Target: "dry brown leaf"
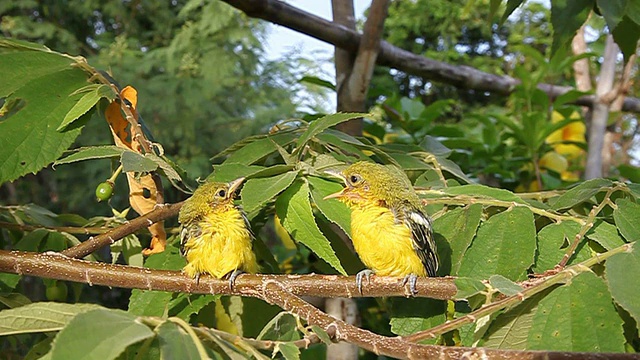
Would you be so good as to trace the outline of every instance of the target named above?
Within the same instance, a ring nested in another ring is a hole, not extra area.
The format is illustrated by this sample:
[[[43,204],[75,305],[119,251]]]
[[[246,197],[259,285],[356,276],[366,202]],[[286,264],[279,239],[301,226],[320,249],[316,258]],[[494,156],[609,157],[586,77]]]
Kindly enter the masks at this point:
[[[152,176],[149,174],[136,178],[133,173],[126,173],[130,191],[129,196],[130,206],[140,215],[147,213],[153,210],[157,204],[157,199],[162,199],[164,196],[159,196],[158,192],[163,190],[157,188]],[[122,114],[121,105],[118,101],[111,102],[105,111],[105,116],[112,132],[116,146],[126,148],[140,153],[141,147],[138,139],[132,136],[131,125]],[[149,248],[142,251],[143,255],[149,255],[164,251],[166,246],[166,233],[164,227],[163,222],[158,222],[148,227],[152,237],[151,243]],[[132,103],[129,108],[136,119],[138,118],[138,114],[136,110],[137,102],[137,92],[132,86],[127,86],[120,93],[121,97]]]

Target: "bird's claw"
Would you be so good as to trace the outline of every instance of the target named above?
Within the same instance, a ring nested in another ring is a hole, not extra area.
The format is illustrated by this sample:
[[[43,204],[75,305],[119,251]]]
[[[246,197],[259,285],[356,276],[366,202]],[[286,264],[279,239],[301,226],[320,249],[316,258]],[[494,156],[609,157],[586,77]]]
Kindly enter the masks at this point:
[[[229,274],[229,287],[232,292],[235,284],[235,281],[238,276],[244,272],[242,271],[237,269],[235,270]]]
[[[366,269],[361,271],[356,274],[356,284],[360,294],[362,294],[362,278],[365,277],[367,281],[368,285],[370,282],[370,276],[375,272],[369,269]]]
[[[417,279],[417,275],[412,273],[404,277],[403,280],[402,285],[405,286],[409,281],[409,285],[411,296],[415,296],[418,293],[416,287]]]

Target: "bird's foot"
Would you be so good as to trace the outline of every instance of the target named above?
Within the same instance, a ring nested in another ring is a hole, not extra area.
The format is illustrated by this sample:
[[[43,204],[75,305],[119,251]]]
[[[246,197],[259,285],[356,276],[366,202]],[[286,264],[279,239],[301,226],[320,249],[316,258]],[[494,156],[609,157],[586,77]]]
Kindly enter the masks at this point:
[[[356,274],[356,284],[360,294],[362,294],[362,281],[363,277],[365,277],[367,281],[368,285],[370,282],[370,276],[374,274],[375,272],[369,269],[366,269],[361,271]]]
[[[415,296],[418,293],[416,287],[417,279],[417,275],[412,273],[404,277],[402,284],[404,287],[409,281],[409,285],[411,296]]]
[[[232,292],[235,284],[235,281],[238,276],[244,272],[242,270],[236,269],[229,274],[229,287]]]
[[[195,281],[197,286],[199,284],[199,280],[200,280],[201,273],[197,273],[195,276]]]

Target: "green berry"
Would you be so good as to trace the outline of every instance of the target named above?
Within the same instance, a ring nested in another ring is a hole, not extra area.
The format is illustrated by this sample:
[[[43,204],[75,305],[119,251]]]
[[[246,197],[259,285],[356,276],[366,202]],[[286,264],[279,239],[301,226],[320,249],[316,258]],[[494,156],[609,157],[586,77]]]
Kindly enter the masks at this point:
[[[107,200],[112,196],[113,192],[113,185],[110,181],[106,181],[99,184],[96,189],[95,192],[96,197],[98,202],[105,200]]]
[[[55,283],[47,287],[45,292],[46,298],[50,301],[64,302],[67,300],[68,290],[67,286],[64,282],[60,281],[56,281]]]

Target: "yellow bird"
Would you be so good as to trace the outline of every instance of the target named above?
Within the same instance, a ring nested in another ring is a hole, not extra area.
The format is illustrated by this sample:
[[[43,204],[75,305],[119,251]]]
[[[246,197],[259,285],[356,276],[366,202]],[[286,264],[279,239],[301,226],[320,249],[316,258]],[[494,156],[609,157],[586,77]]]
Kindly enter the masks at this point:
[[[235,278],[243,272],[253,273],[257,272],[258,267],[255,255],[252,250],[254,235],[244,212],[239,206],[234,205],[234,194],[245,178],[240,178],[228,183],[211,182],[201,185],[185,203],[182,207],[179,214],[179,221],[181,225],[181,235],[180,252],[187,259],[187,264],[182,271],[198,281],[201,274],[206,273],[219,279],[228,274],[230,288],[233,288]]]
[[[411,292],[416,293],[415,287],[418,276],[435,276],[438,268],[437,252],[430,218],[424,213],[419,199],[409,180],[401,169],[368,162],[357,162],[339,173],[331,173],[344,179],[345,187],[342,191],[326,196],[325,199],[336,198],[345,203],[351,208],[351,234],[355,250],[367,268],[356,275],[357,288],[362,292],[362,278],[372,275],[404,277],[404,282],[409,281]]]

